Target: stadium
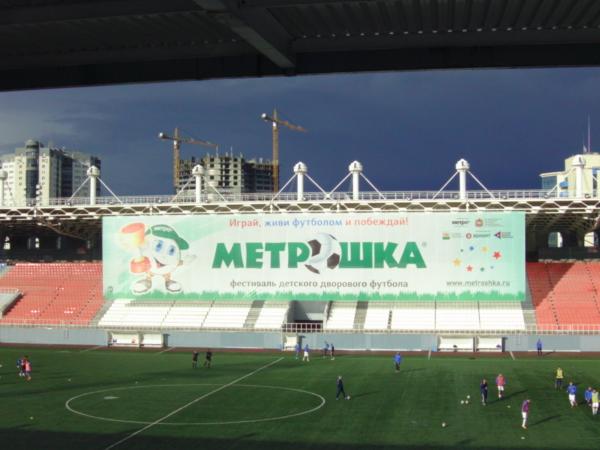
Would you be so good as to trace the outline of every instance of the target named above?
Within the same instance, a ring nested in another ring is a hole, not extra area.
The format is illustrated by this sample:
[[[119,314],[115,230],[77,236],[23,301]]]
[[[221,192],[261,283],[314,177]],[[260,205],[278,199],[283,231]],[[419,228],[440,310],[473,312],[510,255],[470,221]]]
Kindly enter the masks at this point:
[[[495,103],[470,110],[466,97],[478,92],[470,81],[463,91],[445,83],[437,92],[422,78],[395,96],[387,83],[375,92],[359,80],[345,92],[334,74],[445,69],[597,67],[600,36],[600,2],[585,0],[127,0],[8,0],[0,2],[0,93],[23,90],[208,80],[234,81],[212,90],[220,103],[225,90],[232,92],[228,108],[206,104],[212,119],[232,132],[244,97],[262,106],[295,90],[274,88],[276,76],[330,75],[330,83],[316,94],[296,89],[294,105],[328,125],[338,119],[325,106],[329,100],[363,114],[362,103],[349,107],[343,101],[360,91],[362,102],[376,92],[407,108],[403,117],[375,102],[375,114],[352,115],[335,138],[370,137],[360,154],[346,157],[339,140],[332,147],[337,165],[313,163],[340,181],[321,180],[299,161],[280,185],[277,124],[302,133],[306,129],[266,113],[261,118],[273,129],[273,164],[253,161],[254,184],[274,188],[266,192],[231,193],[206,178],[211,168],[180,159],[178,142],[218,148],[215,143],[161,133],[159,138],[173,141],[173,195],[117,196],[100,176],[107,166],[70,148],[54,148],[71,180],[67,194],[53,195],[28,172],[27,152],[40,141],[28,141],[9,171],[0,160],[0,440],[3,448],[35,450],[94,449],[392,450],[507,449],[597,449],[600,445],[597,409],[600,386],[600,298],[598,153],[592,153],[589,137],[582,153],[570,157],[564,171],[542,174],[542,189],[494,189],[463,157],[481,156],[512,184],[514,167],[525,168],[527,158],[511,159],[484,147],[512,132],[507,121],[517,115],[513,145],[525,154],[534,114],[552,146],[567,127],[560,122],[594,103],[596,89],[576,90],[566,83],[549,85],[565,96],[558,100],[529,78],[520,92],[512,83],[483,83],[483,91],[495,91]],[[72,136],[86,136],[78,127],[112,118],[109,146],[138,151],[147,141],[132,139],[131,129],[150,129],[143,112],[157,109],[162,118],[195,110],[205,98],[150,86],[136,109],[121,110],[103,90],[104,115],[86,110],[92,96],[73,107],[59,95],[50,100],[14,98],[1,106],[3,134],[35,131],[35,102],[52,109],[45,127],[69,129],[62,120],[76,122]],[[418,171],[438,190],[393,191],[377,189],[382,172],[392,173],[392,163],[375,154],[383,172],[364,160],[381,143],[374,138],[396,129],[414,126],[419,139],[410,152],[424,150],[435,121],[445,123],[429,146],[450,149],[445,134],[457,130],[460,141],[482,124],[480,111],[492,111],[485,137],[469,155],[458,154],[446,180],[431,176],[428,164],[413,165],[403,154],[401,170]],[[233,85],[244,77],[255,78],[261,97],[239,96]],[[455,90],[452,107],[441,112],[437,96]],[[418,104],[406,102],[410,90],[427,91]],[[120,169],[141,155],[118,154]],[[47,160],[43,170],[48,184],[57,177]],[[523,103],[497,102],[503,95],[524,97]],[[143,162],[120,174],[145,171]],[[537,157],[550,159],[536,142]],[[196,103],[188,111],[180,98]],[[306,147],[327,148],[317,140]],[[425,112],[420,124],[414,107]]]
[[[243,439],[243,448],[322,448],[330,448],[320,432],[307,439],[290,439],[280,430],[335,420],[341,409],[331,409],[331,382],[340,372],[347,380],[352,421],[368,424],[372,410],[382,408],[382,386],[393,381],[391,354],[410,352],[400,372],[402,383],[384,388],[417,406],[399,411],[386,403],[383,436],[359,429],[338,438],[346,449],[354,439],[357,448],[509,448],[482,437],[463,447],[469,419],[485,427],[491,419],[514,429],[508,407],[517,412],[523,397],[537,391],[532,380],[547,378],[550,386],[555,366],[562,366],[581,383],[594,385],[597,362],[585,356],[600,346],[600,307],[596,247],[584,247],[585,236],[595,232],[599,201],[584,192],[584,163],[575,172],[574,191],[531,190],[489,191],[460,159],[451,178],[436,192],[380,192],[364,174],[362,165],[354,160],[334,191],[305,192],[305,180],[312,181],[305,164],[297,163],[292,176],[278,194],[226,195],[211,187],[202,190],[201,170],[197,170],[195,195],[140,197],[97,197],[93,188],[89,196],[17,205],[2,196],[3,254],[0,341],[4,346],[2,380],[10,376],[10,363],[24,353],[36,363],[32,385],[46,384],[45,402],[30,404],[31,417],[10,416],[12,421],[44,425],[25,436],[30,445],[42,436],[51,448],[64,448],[66,440],[79,439],[78,448],[186,448],[197,438],[213,449],[232,445],[231,430],[261,430],[261,438]],[[476,413],[477,384],[483,375],[493,380],[493,371],[505,373],[515,386],[490,419]],[[452,387],[435,395],[444,399],[444,407],[434,407],[435,399],[410,398],[402,386],[430,382],[433,375]],[[189,361],[192,350],[217,354],[208,379],[190,372]],[[389,420],[400,420],[407,431],[435,427],[431,435],[416,434],[409,444],[397,445]],[[572,438],[539,433],[536,439],[541,448],[571,448]],[[564,394],[545,389],[540,395],[554,409]],[[532,432],[553,426],[560,414],[541,417]],[[548,248],[552,233],[560,234],[562,242],[583,245]],[[537,341],[542,341],[547,356],[532,367]],[[512,446],[519,447],[527,437],[511,431]],[[97,184],[100,173],[92,166],[87,183]],[[310,363],[299,360],[306,346],[312,354]],[[592,430],[579,448],[587,448],[597,432]],[[469,176],[478,183],[479,190],[466,190]],[[40,405],[55,411],[50,417]],[[13,440],[11,428],[3,430]]]

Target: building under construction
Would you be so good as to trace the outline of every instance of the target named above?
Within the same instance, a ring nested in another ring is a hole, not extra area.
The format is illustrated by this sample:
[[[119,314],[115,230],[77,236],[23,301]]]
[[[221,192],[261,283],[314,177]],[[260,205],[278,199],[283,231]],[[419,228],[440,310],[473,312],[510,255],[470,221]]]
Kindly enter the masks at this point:
[[[200,158],[192,157],[188,159],[180,160],[177,191],[194,189],[192,170],[195,165],[202,165],[207,173],[202,181],[208,185],[202,186],[203,190],[214,188],[220,192],[234,194],[238,193],[273,192],[274,166],[272,161],[261,158],[246,160],[242,154],[236,155],[225,153],[224,155],[214,154],[207,154]]]

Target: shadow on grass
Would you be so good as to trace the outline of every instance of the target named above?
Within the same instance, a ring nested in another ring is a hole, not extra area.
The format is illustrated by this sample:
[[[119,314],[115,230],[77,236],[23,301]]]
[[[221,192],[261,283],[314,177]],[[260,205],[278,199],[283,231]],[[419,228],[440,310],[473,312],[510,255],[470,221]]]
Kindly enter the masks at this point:
[[[505,450],[506,446],[489,446],[481,447],[473,446],[472,439],[464,439],[451,445],[425,444],[420,445],[396,443],[388,445],[340,442],[317,442],[309,440],[282,439],[261,440],[257,433],[245,433],[237,436],[209,437],[203,437],[199,431],[198,436],[190,437],[184,437],[175,435],[165,436],[137,435],[115,447],[116,450],[183,450],[191,449],[214,450],[308,450],[452,450],[460,449],[475,450],[484,449],[491,450]],[[104,449],[129,436],[131,432],[115,433],[82,433],[52,432],[33,430],[23,427],[10,430],[0,430],[0,442],[9,443],[10,450],[29,450],[33,449],[56,450],[81,449]],[[543,450],[558,450],[545,446]],[[44,447],[39,447],[42,442]]]
[[[401,373],[411,373],[416,372],[428,370],[425,368],[413,368],[411,369],[402,369],[398,372]]]
[[[531,427],[545,423],[561,417],[563,415],[558,414],[556,415],[550,416],[542,419],[536,422],[530,424],[530,428]]]
[[[513,392],[512,391],[509,395],[505,395],[502,400],[507,400],[511,398],[524,393],[528,391],[526,390],[521,390]]]
[[[365,392],[357,394],[356,393],[353,397],[354,399],[362,397],[368,396],[379,393],[381,391],[368,391],[370,392]]]

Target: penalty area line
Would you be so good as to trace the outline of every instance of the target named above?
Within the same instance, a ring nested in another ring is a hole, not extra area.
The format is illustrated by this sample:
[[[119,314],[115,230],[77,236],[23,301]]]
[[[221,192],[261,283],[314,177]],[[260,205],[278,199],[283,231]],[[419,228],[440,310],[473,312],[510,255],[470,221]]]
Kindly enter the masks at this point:
[[[175,349],[176,348],[178,347],[170,347],[166,349],[157,353],[158,354],[162,354],[170,351]]]
[[[86,352],[92,351],[105,347],[104,345],[100,345],[98,346],[97,346],[85,349],[80,351],[81,353]]]
[[[210,396],[245,379],[279,362],[285,358],[281,357],[243,376],[236,379],[229,383],[224,385],[197,398],[151,423],[140,429],[130,434],[118,441],[105,448],[105,450],[110,450],[134,437],[167,419],[201,400]]]

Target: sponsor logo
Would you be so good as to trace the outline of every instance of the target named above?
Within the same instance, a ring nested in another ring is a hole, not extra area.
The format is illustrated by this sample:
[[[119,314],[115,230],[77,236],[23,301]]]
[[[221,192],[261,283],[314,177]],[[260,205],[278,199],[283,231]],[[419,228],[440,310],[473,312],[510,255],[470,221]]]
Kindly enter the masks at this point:
[[[444,232],[443,234],[442,232],[442,239],[445,240],[449,240],[450,238],[450,237],[449,233]]]
[[[478,239],[485,238],[489,238],[491,235],[491,233],[474,233],[473,236],[473,238]]]
[[[495,237],[499,239],[512,239],[513,237],[511,232],[503,232],[499,231],[494,234]]]
[[[479,228],[483,226],[484,224],[484,223],[483,219],[479,218],[475,220],[475,226]]]
[[[455,219],[457,220],[452,220],[451,224],[453,225],[460,226],[464,226],[469,224],[470,222],[470,220],[466,219]]]
[[[473,236],[472,233],[466,233],[465,237],[467,238],[465,239],[472,239]]]

